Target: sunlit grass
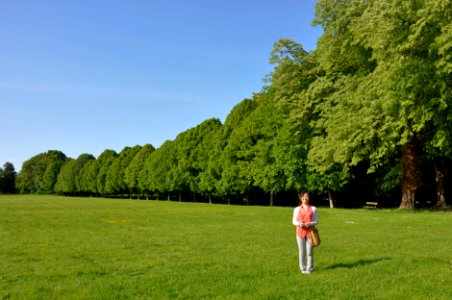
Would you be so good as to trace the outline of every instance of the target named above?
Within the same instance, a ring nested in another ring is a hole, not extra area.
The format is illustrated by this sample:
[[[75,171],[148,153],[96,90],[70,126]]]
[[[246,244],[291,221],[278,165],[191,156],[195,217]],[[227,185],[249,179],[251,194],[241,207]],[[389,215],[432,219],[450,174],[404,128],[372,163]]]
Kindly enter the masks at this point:
[[[452,273],[452,214],[443,212],[419,212],[411,213],[394,210],[367,210],[319,209],[321,246],[315,250],[315,272],[308,276],[300,274],[297,264],[297,251],[293,228],[291,224],[292,208],[231,206],[157,201],[119,200],[92,198],[70,198],[51,196],[23,196],[0,196],[0,299],[255,299],[422,299],[451,299]]]

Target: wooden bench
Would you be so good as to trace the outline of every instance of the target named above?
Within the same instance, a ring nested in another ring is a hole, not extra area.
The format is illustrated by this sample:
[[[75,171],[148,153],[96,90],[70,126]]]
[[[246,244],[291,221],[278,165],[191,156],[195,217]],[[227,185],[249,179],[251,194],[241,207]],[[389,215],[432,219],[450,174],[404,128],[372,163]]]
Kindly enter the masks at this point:
[[[378,204],[378,202],[366,202],[366,206],[365,204],[364,208],[377,208]]]

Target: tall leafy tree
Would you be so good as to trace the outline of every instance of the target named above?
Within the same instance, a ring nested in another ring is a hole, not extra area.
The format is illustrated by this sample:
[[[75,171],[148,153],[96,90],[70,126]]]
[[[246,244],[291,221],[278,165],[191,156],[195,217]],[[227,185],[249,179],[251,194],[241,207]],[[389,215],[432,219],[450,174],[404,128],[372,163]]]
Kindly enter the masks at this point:
[[[198,177],[198,192],[208,197],[210,203],[212,203],[212,198],[216,191],[216,183],[219,179],[219,174],[215,172],[218,161],[218,151],[219,138],[222,126],[220,120],[216,119],[211,119],[204,122],[205,128],[200,132],[203,136],[202,141],[198,146],[199,150],[198,163],[200,170]]]
[[[422,91],[426,101],[429,97],[431,120],[426,123],[422,135],[424,140],[427,159],[432,162],[435,170],[437,189],[437,205],[440,207],[446,207],[445,182],[445,176],[447,172],[447,163],[452,157],[452,111],[450,108],[452,104],[452,79],[451,75],[452,67],[452,41],[452,3],[449,1],[442,1],[435,0],[425,2],[423,6],[417,12],[417,18],[416,31],[410,39],[410,46],[416,47],[419,52],[424,54],[423,59],[429,62],[430,66],[426,68],[426,63],[420,64],[420,68],[424,71],[423,76],[430,80],[428,87],[423,83],[426,88]],[[423,81],[424,77],[419,79]]]
[[[250,129],[246,126],[242,126],[246,119],[256,107],[256,102],[251,99],[245,99],[234,107],[226,119],[221,131],[221,139],[218,146],[221,151],[220,160],[219,164],[221,169],[221,178],[217,184],[217,190],[220,195],[228,196],[238,196],[243,195],[252,189],[253,185],[250,164],[252,157],[252,153],[248,150],[254,141],[247,138],[246,130]]]
[[[356,31],[363,44],[373,49],[373,57],[379,63],[375,73],[380,75],[371,84],[377,84],[386,91],[385,114],[392,121],[387,123],[391,130],[398,135],[396,141],[401,148],[402,190],[402,196],[401,207],[410,209],[414,207],[416,191],[422,185],[424,180],[420,167],[426,158],[434,161],[450,155],[450,144],[443,142],[450,139],[450,123],[447,117],[451,115],[450,79],[440,66],[447,64],[450,59],[442,51],[443,47],[452,48],[443,43],[445,37],[451,40],[452,36],[450,30],[452,11],[451,3],[447,1],[409,1],[394,3],[386,0],[381,3],[372,2],[362,19],[375,18],[375,35],[371,36],[364,31],[366,23],[362,20]],[[440,183],[438,191],[439,195],[445,193]],[[442,178],[441,173],[437,178],[438,183]],[[400,9],[404,11],[402,15]]]
[[[117,158],[113,162],[111,166],[108,171],[106,179],[106,191],[109,193],[118,194],[116,193],[123,194],[126,192],[130,192],[125,181],[125,171],[129,165],[135,155],[141,148],[141,146],[137,145],[133,147],[124,147]]]
[[[140,149],[132,159],[130,163],[126,169],[124,173],[124,181],[130,191],[138,191],[143,192],[146,190],[145,186],[140,178],[142,176],[146,176],[144,171],[145,169],[145,165],[152,153],[155,149],[152,145],[146,144]]]
[[[108,193],[106,186],[106,180],[108,172],[112,164],[116,159],[118,155],[114,150],[108,149],[102,152],[97,159],[96,168],[95,166],[95,171],[97,174],[96,184],[97,188],[97,192],[101,194],[102,196],[107,193]]]
[[[402,197],[400,207],[410,209],[414,208],[416,190],[422,185],[422,179],[420,166],[425,154],[427,127],[430,134],[440,128],[434,121],[434,114],[447,115],[444,111],[445,106],[440,104],[445,99],[441,91],[435,66],[438,65],[438,47],[434,45],[442,31],[444,21],[426,21],[427,14],[421,13],[433,4],[438,5],[438,1],[345,1],[321,0],[317,8],[317,22],[323,26],[325,33],[319,43],[318,52],[322,60],[322,65],[334,88],[327,97],[333,105],[321,111],[324,113],[320,123],[326,135],[319,135],[312,150],[314,161],[320,162],[320,169],[339,164],[346,173],[353,166],[368,161],[370,173],[382,166],[392,156],[400,154],[400,166]],[[352,54],[357,57],[346,61]],[[327,55],[336,51],[336,55]]]
[[[359,119],[360,115],[356,114],[356,105],[350,105],[349,90],[357,87],[359,79],[373,70],[375,66],[371,59],[371,51],[359,44],[354,42],[350,27],[363,12],[366,6],[365,1],[357,1],[321,0],[317,3],[315,24],[320,24],[323,28],[324,33],[318,42],[318,47],[311,56],[317,65],[313,70],[313,75],[318,75],[301,94],[306,109],[304,115],[308,115],[308,121],[313,133],[309,141],[308,164],[310,175],[308,179],[309,185],[315,189],[328,192],[330,196],[330,205],[332,206],[331,192],[339,191],[349,182],[353,175],[351,168],[359,162],[352,158],[356,153],[354,148],[347,146],[351,140],[358,150],[362,145],[357,141],[349,133],[354,131],[353,126],[358,127],[362,120],[348,119],[352,116]],[[349,113],[341,107],[350,108],[355,111]]]
[[[81,192],[84,193],[89,193],[90,195],[97,194],[97,177],[99,169],[98,166],[99,165],[97,159],[93,159],[86,162],[86,163],[80,171],[79,176],[79,187]]]
[[[58,175],[61,169],[65,162],[66,161],[60,160],[55,160],[50,163],[47,167],[42,177],[41,184],[40,184],[42,192],[50,194],[54,193],[54,188],[57,181]]]
[[[54,188],[56,193],[69,194],[74,194],[76,189],[75,184],[75,179],[73,175],[73,172],[76,161],[72,158],[68,158],[62,167],[58,175],[57,180],[57,181]]]
[[[88,154],[84,153],[86,154],[82,154],[76,159],[76,163],[74,167],[73,174],[75,181],[75,192],[85,192],[86,190],[83,185],[83,179],[82,175],[83,175],[82,171],[86,165],[87,164],[95,161],[95,157],[91,154]]]
[[[181,191],[187,190],[193,193],[194,195],[202,193],[203,191],[200,185],[202,173],[207,171],[208,167],[209,157],[213,146],[212,141],[221,125],[221,122],[217,119],[209,119],[194,127],[178,135],[175,141],[177,161],[176,177],[179,182],[177,185]]]
[[[249,175],[254,188],[258,188],[270,195],[270,205],[273,205],[273,198],[276,193],[282,191],[286,188],[286,177],[282,167],[277,160],[276,138],[282,126],[284,118],[283,112],[276,104],[275,100],[267,92],[253,95],[253,99],[256,103],[256,107],[244,121],[240,126],[242,133],[238,142],[243,145],[239,151],[247,152],[248,166],[246,170]]]
[[[304,189],[321,192],[329,192],[333,190],[339,190],[347,180],[347,176],[340,176],[340,171],[337,167],[321,170],[317,169],[318,165],[309,165],[308,155],[313,139],[323,134],[321,127],[317,126],[322,117],[322,111],[332,105],[325,97],[332,92],[332,85],[320,63],[316,52],[306,52],[301,45],[290,39],[282,39],[275,43],[271,56],[270,61],[275,67],[269,78],[270,84],[268,90],[282,108],[282,123],[274,142],[275,161],[279,166],[279,172],[283,174],[286,179],[286,190],[299,190]],[[330,197],[331,207],[334,200]]]
[[[177,135],[176,139],[173,142],[173,151],[170,155],[172,162],[168,171],[171,179],[174,190],[178,192],[179,201],[182,201],[182,192],[190,190],[190,185],[195,185],[195,178],[193,178],[197,176],[197,170],[191,167],[191,166],[195,165],[190,161],[194,155],[192,154],[197,151],[195,145],[196,141],[192,144],[190,140],[192,139],[194,129],[189,129]]]
[[[177,165],[177,160],[175,160],[174,149],[174,141],[167,140],[157,149],[151,153],[151,155],[145,166],[146,178],[148,179],[144,182],[147,190],[162,193],[167,193],[168,200],[170,200],[170,193],[174,191],[175,187],[173,178],[172,177],[171,169],[175,168]]]

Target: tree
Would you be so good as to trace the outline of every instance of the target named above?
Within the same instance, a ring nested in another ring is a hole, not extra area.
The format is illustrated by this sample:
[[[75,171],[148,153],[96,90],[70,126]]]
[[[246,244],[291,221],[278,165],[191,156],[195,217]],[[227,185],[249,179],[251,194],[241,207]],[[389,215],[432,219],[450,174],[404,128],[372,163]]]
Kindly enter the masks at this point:
[[[117,158],[113,162],[109,169],[107,174],[105,183],[106,191],[114,194],[118,193],[122,194],[128,191],[130,192],[125,181],[125,171],[129,165],[135,155],[141,148],[141,146],[137,145],[133,147],[124,147]]]
[[[418,12],[417,31],[411,41],[418,50],[426,54],[429,62],[431,63],[428,74],[424,74],[424,77],[428,77],[431,83],[423,93],[430,97],[431,111],[431,121],[426,123],[425,129],[422,135],[425,142],[425,148],[427,159],[432,162],[434,167],[437,186],[437,206],[444,208],[446,205],[446,201],[444,184],[447,163],[452,157],[452,126],[450,121],[452,117],[451,105],[452,99],[451,81],[452,59],[450,55],[452,51],[452,9],[450,1],[440,1],[436,0],[427,2]]]
[[[146,144],[140,149],[132,159],[129,165],[126,169],[124,173],[125,178],[124,179],[125,184],[126,182],[127,188],[131,191],[137,191],[144,192],[146,189],[140,176],[146,176],[143,170],[145,170],[145,165],[152,153],[155,149],[152,145]]]
[[[450,113],[445,104],[449,100],[442,87],[448,84],[438,75],[437,66],[441,65],[439,39],[443,31],[450,23],[450,5],[437,1],[345,1],[323,0],[318,2],[316,22],[322,25],[325,33],[318,44],[317,54],[332,90],[325,98],[330,105],[322,107],[322,116],[316,127],[324,134],[317,135],[311,150],[312,160],[319,164],[318,169],[330,169],[338,165],[343,170],[343,174],[349,173],[351,168],[365,162],[369,165],[368,172],[372,172],[381,167],[395,155],[400,155],[401,185],[402,193],[401,208],[414,209],[415,193],[422,183],[420,164],[425,157],[425,150],[429,140],[425,135],[434,136],[440,132],[444,138],[445,126],[435,122],[434,115],[440,115],[441,120]],[[432,7],[449,12],[447,17],[431,18]]]
[[[11,194],[16,192],[15,184],[16,178],[16,172],[13,164],[9,162],[6,162],[3,167],[3,169],[0,168],[2,174],[0,175],[0,179],[2,182],[0,185],[0,192],[6,193],[10,193]]]
[[[44,193],[50,194],[54,193],[54,188],[57,181],[58,175],[65,161],[61,160],[55,160],[50,163],[47,167],[43,175],[41,183],[41,191]]]
[[[451,131],[447,116],[451,114],[450,105],[450,92],[443,87],[450,85],[450,81],[438,67],[449,60],[438,50],[445,45],[440,42],[450,26],[451,14],[450,2],[438,1],[408,1],[397,3],[390,1],[377,2],[373,1],[365,12],[356,29],[357,36],[364,45],[372,49],[374,58],[377,64],[371,83],[386,92],[384,111],[387,120],[385,125],[393,132],[397,134],[396,142],[402,149],[401,165],[402,173],[402,199],[400,207],[410,209],[414,208],[416,190],[423,184],[423,179],[420,164],[426,156],[426,146],[434,157],[441,157],[444,150],[448,152],[449,147],[438,142],[445,137],[443,133]],[[370,27],[364,20],[374,19],[372,28],[374,32],[371,36],[366,30]]]
[[[218,144],[220,156],[219,161],[220,171],[221,177],[217,184],[217,190],[220,195],[227,196],[235,195],[237,196],[242,195],[251,190],[253,184],[250,166],[251,154],[249,150],[253,141],[246,138],[246,132],[249,128],[242,126],[246,119],[256,107],[256,102],[251,99],[245,99],[233,108],[233,109],[227,117],[225,122],[221,130],[221,134],[220,143]]]
[[[167,140],[157,149],[151,153],[151,155],[145,166],[146,174],[147,181],[142,183],[146,185],[146,189],[150,191],[157,191],[161,193],[167,193],[167,199],[170,200],[170,192],[174,191],[174,182],[171,170],[177,166],[177,161],[175,160],[174,149],[174,141]]]
[[[113,150],[107,149],[102,152],[97,159],[97,161],[94,172],[97,173],[96,184],[97,188],[97,192],[101,194],[102,196],[107,193],[106,184],[106,178],[110,167],[117,157],[119,155]]]
[[[95,157],[91,154],[82,154],[76,159],[76,163],[74,167],[73,174],[75,181],[75,192],[82,193],[80,192],[85,192],[82,182],[83,177],[82,176],[82,170],[84,169],[85,165],[91,162],[95,161]]]
[[[55,185],[54,189],[56,193],[70,194],[74,194],[76,189],[75,184],[75,179],[73,176],[73,171],[75,164],[75,160],[72,158],[68,158],[62,167],[58,175],[56,184]]]
[[[97,160],[93,159],[86,162],[86,163],[80,171],[79,175],[79,179],[80,191],[83,193],[89,193],[90,195],[98,193],[97,192],[97,177],[99,170],[98,165],[99,165]]]
[[[252,188],[258,188],[262,190],[270,196],[270,205],[274,204],[273,200],[276,193],[282,191],[286,188],[286,184],[287,178],[284,173],[284,168],[277,160],[277,137],[282,126],[284,118],[283,110],[277,106],[274,99],[271,94],[264,92],[252,96],[256,104],[256,108],[243,121],[239,127],[239,133],[236,137],[240,140],[234,141],[233,139],[234,135],[231,135],[231,141],[242,145],[239,151],[245,153],[244,157],[247,161],[247,167],[246,172],[249,173],[249,180],[252,184]]]
[[[321,192],[327,192],[331,195],[330,191],[340,189],[347,181],[347,177],[340,174],[340,169],[333,167],[318,170],[318,165],[314,163],[309,163],[309,152],[317,136],[324,134],[321,123],[323,110],[327,111],[331,104],[327,97],[332,91],[332,83],[326,76],[326,72],[321,66],[316,52],[308,52],[303,49],[302,45],[288,39],[282,39],[275,44],[269,61],[276,66],[269,79],[271,83],[268,89],[282,109],[281,126],[274,141],[275,162],[279,165],[278,169],[286,178],[285,188],[291,190],[307,190]],[[330,196],[330,205],[333,206],[333,200]]]
[[[198,177],[198,192],[204,195],[208,195],[209,203],[212,203],[212,198],[216,191],[216,183],[219,178],[219,174],[215,172],[216,167],[218,163],[218,152],[216,152],[217,146],[219,142],[219,136],[222,126],[220,120],[216,119],[210,119],[204,122],[205,127],[200,133],[204,136],[201,143],[198,145],[199,151],[199,159],[200,171]]]
[[[76,159],[69,159],[62,167],[57,179],[57,182],[55,186],[55,192],[67,194],[74,194],[79,193],[83,191],[81,184],[81,180],[80,175],[81,171],[86,164],[90,161],[95,159],[93,155],[89,154],[82,154]]]
[[[46,178],[44,175],[49,167],[57,174],[59,170],[54,167],[53,163],[58,164],[67,160],[66,156],[63,152],[56,150],[50,150],[47,152],[41,153],[24,162],[21,170],[17,176],[16,181],[16,188],[22,193],[44,193],[53,191],[53,187],[48,181],[50,174],[48,170]]]
[[[177,181],[176,186],[180,192],[189,191],[193,193],[195,198],[197,194],[201,194],[206,186],[201,187],[201,174],[207,171],[211,151],[214,146],[212,142],[221,126],[221,122],[217,119],[212,118],[205,121],[193,128],[187,130],[177,136],[174,142],[177,160],[177,168],[174,168],[175,172],[172,174]],[[211,186],[207,188],[207,193],[210,188],[214,188]]]
[[[360,161],[351,158],[357,154],[356,149],[361,150],[362,142],[354,140],[354,126],[358,127],[362,121],[353,119],[360,119],[361,115],[356,113],[356,106],[361,104],[357,98],[358,104],[351,105],[350,91],[357,86],[360,79],[375,68],[374,63],[371,59],[371,51],[354,42],[350,27],[362,13],[366,6],[365,1],[321,0],[317,3],[315,25],[322,25],[324,33],[318,42],[318,48],[309,56],[314,63],[310,73],[315,76],[315,80],[311,80],[308,86],[299,96],[304,104],[305,111],[300,114],[305,120],[304,124],[308,124],[311,135],[308,140],[309,146],[307,163],[309,172],[308,185],[311,189],[329,193],[330,206],[333,206],[332,192],[341,191],[353,176],[352,168]],[[352,142],[352,147],[347,146]],[[350,108],[350,113],[346,110]]]

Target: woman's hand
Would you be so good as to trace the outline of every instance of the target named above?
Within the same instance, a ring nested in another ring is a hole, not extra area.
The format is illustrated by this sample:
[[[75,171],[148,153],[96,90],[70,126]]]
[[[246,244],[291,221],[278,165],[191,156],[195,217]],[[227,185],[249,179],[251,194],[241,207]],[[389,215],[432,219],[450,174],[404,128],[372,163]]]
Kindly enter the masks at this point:
[[[312,226],[312,223],[310,222],[306,223],[302,222],[300,222],[298,226],[301,228],[308,228]]]

